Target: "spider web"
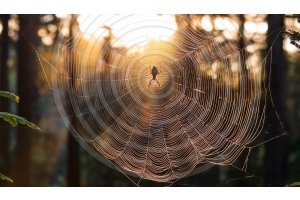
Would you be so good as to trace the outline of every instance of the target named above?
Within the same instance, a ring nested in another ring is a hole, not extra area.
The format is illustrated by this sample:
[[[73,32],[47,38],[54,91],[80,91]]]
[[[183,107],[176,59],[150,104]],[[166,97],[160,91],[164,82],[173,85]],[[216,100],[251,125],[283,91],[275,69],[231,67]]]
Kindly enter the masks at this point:
[[[171,183],[192,174],[204,171],[215,165],[230,165],[246,172],[249,154],[253,148],[275,138],[262,135],[265,124],[265,115],[269,86],[266,75],[266,59],[261,59],[258,52],[250,53],[244,48],[239,48],[235,42],[228,40],[221,40],[219,36],[205,31],[193,28],[190,21],[186,19],[187,25],[174,31],[173,37],[167,41],[161,40],[150,45],[144,51],[131,53],[129,50],[139,47],[136,43],[126,49],[113,46],[119,42],[120,38],[112,40],[104,32],[100,35],[94,32],[87,43],[85,37],[87,32],[78,32],[71,37],[59,37],[56,44],[55,55],[51,63],[37,53],[41,66],[50,65],[52,70],[51,77],[45,75],[53,92],[57,106],[62,118],[74,136],[90,153],[107,165],[118,170],[131,180],[138,185],[142,179]],[[150,80],[149,69],[152,65],[156,65],[161,73],[157,76],[162,87],[153,86],[147,87]],[[134,16],[106,17],[106,26],[112,25]],[[89,16],[94,20],[86,20],[90,28],[101,16]],[[239,157],[244,157],[243,166],[236,166],[236,162]],[[169,25],[164,22],[158,29],[168,29]],[[139,30],[135,28],[125,32],[123,36]],[[140,177],[137,183],[130,177]],[[148,28],[153,28],[152,20]],[[141,29],[146,26],[141,23]]]

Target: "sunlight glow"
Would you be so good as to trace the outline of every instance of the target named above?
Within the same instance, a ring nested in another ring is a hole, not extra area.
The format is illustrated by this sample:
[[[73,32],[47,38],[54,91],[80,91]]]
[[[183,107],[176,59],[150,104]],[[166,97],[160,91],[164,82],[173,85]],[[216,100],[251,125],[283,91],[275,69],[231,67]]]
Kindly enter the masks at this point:
[[[249,22],[245,22],[245,30],[249,33],[256,33],[263,34],[267,32],[268,28],[268,24],[265,22],[258,22],[260,23],[251,22],[247,21]]]
[[[238,30],[238,26],[237,22],[234,21],[229,18],[225,17],[226,18],[222,17],[217,17],[214,21],[215,27],[216,29],[221,30],[226,30],[232,32],[236,31]]]
[[[145,45],[148,41],[153,40],[161,40],[165,41],[170,39],[174,33],[176,31],[177,27],[174,15],[126,15],[128,16],[120,15],[103,16],[89,15],[79,15],[78,20],[79,26],[84,35],[82,36],[88,39],[95,38],[103,38],[108,35],[108,30],[103,28],[103,26],[107,26],[111,28],[113,36],[113,46],[126,46],[127,48],[131,48],[137,45]]]
[[[284,40],[284,42],[283,46],[286,51],[290,53],[294,53],[299,51],[299,49],[295,46],[292,44],[291,45],[291,40],[288,38]]]
[[[209,16],[204,16],[201,21],[202,28],[206,30],[207,31],[212,31],[213,27],[213,25]]]

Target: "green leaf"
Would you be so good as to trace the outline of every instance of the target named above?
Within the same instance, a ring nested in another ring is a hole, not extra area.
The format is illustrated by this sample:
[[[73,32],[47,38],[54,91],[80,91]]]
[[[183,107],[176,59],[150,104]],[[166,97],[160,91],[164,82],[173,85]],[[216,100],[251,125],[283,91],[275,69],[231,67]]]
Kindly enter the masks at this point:
[[[12,183],[13,181],[13,180],[6,176],[0,173],[0,179],[8,181]]]
[[[19,103],[20,98],[18,96],[13,93],[5,91],[0,91],[0,96],[8,98],[11,100],[15,101],[15,102]]]
[[[300,182],[294,182],[289,184],[285,185],[288,187],[299,187],[300,186]]]
[[[42,130],[36,125],[35,124],[28,121],[24,118],[10,113],[4,112],[0,112],[0,118],[1,118],[5,121],[9,123],[11,126],[15,127],[19,124],[21,124],[33,129],[40,131]]]

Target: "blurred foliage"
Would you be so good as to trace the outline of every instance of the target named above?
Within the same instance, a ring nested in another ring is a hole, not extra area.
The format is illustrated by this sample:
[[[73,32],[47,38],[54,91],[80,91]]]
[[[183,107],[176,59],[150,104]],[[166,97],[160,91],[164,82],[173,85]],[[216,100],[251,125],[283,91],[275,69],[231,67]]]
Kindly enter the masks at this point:
[[[14,102],[19,103],[19,97],[13,93],[4,91],[0,91],[0,97],[5,97],[10,99],[11,100],[16,101]]]
[[[300,187],[300,182],[295,182],[291,183],[286,185],[288,187]]]
[[[15,127],[19,125],[17,124],[21,124],[33,129],[40,131],[42,130],[36,125],[26,120],[25,118],[18,116],[17,115],[5,112],[0,112],[0,118],[1,118],[5,121],[9,123],[12,127]]]
[[[33,129],[40,131],[42,130],[36,125],[28,121],[24,118],[17,115],[6,112],[0,112],[0,118],[9,123],[12,127],[16,127],[19,124],[21,124]],[[18,103],[20,98],[16,95],[10,92],[4,91],[0,91],[0,97],[5,97]],[[3,181],[4,180],[11,182],[14,182],[10,178],[0,173],[0,177]]]
[[[0,112],[0,118],[1,118],[5,121],[9,123],[12,127],[16,127],[19,124],[21,124],[33,129],[40,131],[42,130],[36,125],[28,121],[24,118],[17,115],[6,112]],[[0,96],[9,98],[10,99],[18,103],[19,101],[19,97],[16,95],[12,93],[4,91],[0,91]]]
[[[11,182],[12,184],[13,180],[6,176],[0,173],[0,179]]]
[[[300,187],[300,182],[295,182],[291,183],[286,185],[288,187]]]

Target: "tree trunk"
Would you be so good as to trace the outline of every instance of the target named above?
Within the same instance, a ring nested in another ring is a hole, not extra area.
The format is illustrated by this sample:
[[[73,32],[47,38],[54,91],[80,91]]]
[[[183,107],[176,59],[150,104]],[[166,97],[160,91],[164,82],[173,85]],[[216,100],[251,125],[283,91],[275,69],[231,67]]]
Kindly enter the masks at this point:
[[[78,143],[73,136],[71,132],[69,132],[68,137],[68,145],[67,176],[67,180],[68,186],[73,187],[78,187],[79,185],[80,180],[79,175],[80,171],[79,170],[79,148]],[[69,69],[68,70],[68,77],[70,77],[68,84],[68,92],[66,97],[68,106],[68,114],[71,116],[75,116],[75,113],[72,107],[71,99],[69,98],[74,98],[75,86],[76,85],[75,78],[76,74],[75,73],[75,68],[74,57],[73,46],[72,43],[68,49],[69,61],[71,63],[67,63]],[[75,21],[76,18],[72,15],[69,30],[70,36],[69,34],[69,39],[71,42],[74,38],[73,37],[73,31],[72,31]],[[70,117],[70,126],[76,126],[77,121],[76,117]]]
[[[272,104],[270,97],[267,103],[267,113],[268,137],[272,138],[277,136],[283,133],[283,129],[280,122],[284,117],[284,108],[285,90],[286,66],[284,54],[283,49],[283,37],[280,31],[284,24],[284,15],[267,15],[268,27],[268,35],[267,39],[268,49],[272,49],[267,59],[268,61],[266,66],[267,70],[267,76],[268,78],[271,72],[270,81],[270,94],[272,97],[274,105],[273,109]],[[270,141],[265,144],[265,186],[278,186],[283,184],[284,178],[285,149],[285,137],[281,137]],[[275,108],[280,118],[280,121],[274,111],[274,108]],[[269,66],[272,70],[270,72]]]
[[[10,17],[10,15],[1,15],[1,20],[3,28],[2,31],[0,41],[1,52],[0,61],[0,90],[3,91],[8,91],[8,70],[7,66],[8,54],[9,39],[8,32],[8,21]],[[6,123],[1,120],[0,125],[0,156],[1,160],[0,161],[0,166],[1,172],[7,175],[8,175],[9,171],[9,150],[8,152],[9,144],[9,136],[7,130],[7,123]],[[9,111],[9,101],[5,98],[1,98],[0,101],[0,111]]]
[[[20,30],[18,48],[18,64],[17,69],[18,77],[18,81],[17,85],[18,89],[18,94],[20,97],[20,102],[18,106],[18,111],[19,115],[24,117],[30,121],[37,123],[37,119],[34,113],[35,109],[38,99],[38,91],[37,87],[36,82],[38,75],[38,64],[36,58],[35,51],[29,45],[37,46],[39,39],[37,35],[39,20],[39,15],[19,15],[20,25]],[[15,186],[30,186],[30,170],[31,138],[32,130],[27,128],[19,128],[17,132],[16,160],[13,179],[14,179]]]
[[[244,29],[245,19],[244,14],[240,14],[238,15],[239,19],[239,31],[240,37],[238,43],[239,48],[240,50],[241,64],[241,68],[244,74],[247,76],[246,61],[247,57],[246,56],[246,49],[245,51],[246,46],[245,42]]]

